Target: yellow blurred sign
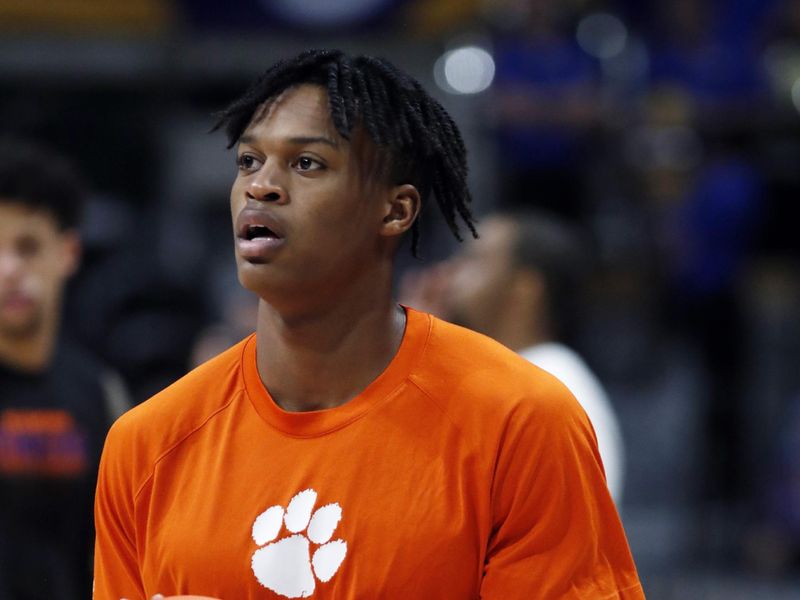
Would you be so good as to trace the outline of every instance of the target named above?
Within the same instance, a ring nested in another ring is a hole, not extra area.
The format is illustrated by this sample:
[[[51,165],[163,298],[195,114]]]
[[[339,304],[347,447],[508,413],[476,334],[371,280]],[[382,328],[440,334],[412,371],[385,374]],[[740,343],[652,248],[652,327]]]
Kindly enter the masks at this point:
[[[20,33],[45,32],[129,33],[142,34],[156,33],[166,30],[173,21],[176,11],[172,0],[0,0],[0,31]]]

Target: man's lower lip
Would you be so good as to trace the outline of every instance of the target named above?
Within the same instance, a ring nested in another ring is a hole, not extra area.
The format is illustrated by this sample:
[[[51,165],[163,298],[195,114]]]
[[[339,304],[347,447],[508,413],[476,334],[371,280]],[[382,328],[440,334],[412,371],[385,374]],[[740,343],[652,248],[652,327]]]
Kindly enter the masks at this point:
[[[275,253],[282,244],[284,240],[282,238],[269,237],[265,238],[257,238],[250,240],[242,238],[237,238],[236,242],[238,251],[240,256],[245,259],[252,258],[265,258],[270,256]]]
[[[28,310],[36,304],[32,299],[23,297],[11,297],[0,302],[0,309],[7,311],[11,311]]]

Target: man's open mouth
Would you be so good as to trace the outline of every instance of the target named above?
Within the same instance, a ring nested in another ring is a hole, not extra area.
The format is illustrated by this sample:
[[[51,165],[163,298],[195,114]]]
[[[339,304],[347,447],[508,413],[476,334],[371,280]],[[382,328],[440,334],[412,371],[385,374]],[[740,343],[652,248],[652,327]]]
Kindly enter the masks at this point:
[[[262,238],[271,238],[280,239],[280,236],[278,235],[267,226],[258,224],[251,224],[246,227],[244,234],[244,239],[251,240]]]

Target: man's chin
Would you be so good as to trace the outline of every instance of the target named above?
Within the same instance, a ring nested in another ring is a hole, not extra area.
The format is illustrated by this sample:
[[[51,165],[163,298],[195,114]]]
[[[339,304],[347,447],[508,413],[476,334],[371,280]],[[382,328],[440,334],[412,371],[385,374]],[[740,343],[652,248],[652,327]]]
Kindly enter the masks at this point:
[[[0,336],[9,339],[26,339],[37,335],[41,331],[42,321],[40,314],[34,314],[25,317],[17,316],[11,317],[0,315]]]
[[[239,284],[245,289],[257,293],[267,282],[264,273],[260,272],[251,265],[239,265],[238,268],[237,273]]]

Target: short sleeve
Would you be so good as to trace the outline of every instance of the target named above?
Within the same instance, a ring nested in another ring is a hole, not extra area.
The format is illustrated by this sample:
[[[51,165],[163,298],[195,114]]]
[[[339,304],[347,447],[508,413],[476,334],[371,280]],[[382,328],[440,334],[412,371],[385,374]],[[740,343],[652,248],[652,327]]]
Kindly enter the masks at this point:
[[[107,437],[100,464],[95,501],[95,522],[96,532],[94,570],[94,600],[141,600],[145,598],[137,560],[134,498],[135,492],[130,461],[126,460],[125,449],[116,423]]]
[[[481,587],[481,598],[487,600],[601,599],[638,600],[644,597],[621,523],[607,487],[594,433],[584,411],[565,387],[553,378],[547,378],[534,397],[520,400],[508,418],[497,455],[492,492],[492,529]]]

